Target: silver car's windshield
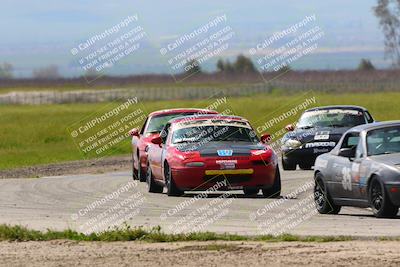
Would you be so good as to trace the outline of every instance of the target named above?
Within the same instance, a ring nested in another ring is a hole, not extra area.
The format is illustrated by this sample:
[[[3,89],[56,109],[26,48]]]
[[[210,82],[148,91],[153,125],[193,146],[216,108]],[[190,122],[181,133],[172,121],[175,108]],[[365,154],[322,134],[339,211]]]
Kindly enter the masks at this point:
[[[391,127],[386,127],[381,129],[373,130],[369,131],[367,135],[367,150],[368,156],[379,155],[385,154],[400,153],[400,126],[395,126]]]

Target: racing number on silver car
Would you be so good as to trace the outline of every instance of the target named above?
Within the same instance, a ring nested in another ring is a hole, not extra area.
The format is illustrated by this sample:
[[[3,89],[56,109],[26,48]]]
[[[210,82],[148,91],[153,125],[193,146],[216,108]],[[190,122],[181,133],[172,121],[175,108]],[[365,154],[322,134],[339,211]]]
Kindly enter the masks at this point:
[[[343,167],[342,170],[342,185],[345,190],[351,191],[352,189],[351,171],[350,168],[346,167]]]

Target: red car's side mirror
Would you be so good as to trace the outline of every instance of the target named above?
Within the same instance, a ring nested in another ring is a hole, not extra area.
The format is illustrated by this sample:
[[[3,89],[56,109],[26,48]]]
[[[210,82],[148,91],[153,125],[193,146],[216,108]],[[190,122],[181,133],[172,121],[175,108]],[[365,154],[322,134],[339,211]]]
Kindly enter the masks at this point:
[[[264,143],[268,143],[270,141],[271,137],[272,136],[268,133],[266,133],[262,135],[261,138],[261,142]]]
[[[151,141],[154,145],[155,144],[161,145],[163,142],[163,141],[161,136],[156,136],[152,138]]]
[[[137,128],[133,128],[135,129],[130,130],[129,133],[130,136],[135,137],[133,136],[139,137],[139,130]]]
[[[289,124],[285,126],[285,130],[289,132],[294,131],[294,127],[295,128],[293,124]]]

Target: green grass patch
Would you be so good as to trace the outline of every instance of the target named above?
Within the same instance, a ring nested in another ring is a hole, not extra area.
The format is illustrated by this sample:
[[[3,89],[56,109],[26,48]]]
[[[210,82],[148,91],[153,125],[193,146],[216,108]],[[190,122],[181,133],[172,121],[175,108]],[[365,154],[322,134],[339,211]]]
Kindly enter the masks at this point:
[[[67,130],[68,126],[102,109],[111,103],[97,103],[95,104],[67,104],[30,106],[4,105],[0,106],[0,169],[8,169],[26,166],[84,159]],[[360,105],[368,108],[374,117],[379,121],[400,119],[400,111],[398,104],[400,93],[340,94],[323,94],[310,92],[305,95],[303,91],[298,94],[286,95],[281,91],[273,93],[246,97],[227,98],[229,107],[235,115],[239,115],[248,118],[255,128],[282,112],[286,111],[302,101],[306,97],[315,96],[317,101],[315,105],[350,104]],[[214,101],[210,100],[189,100],[142,102],[146,112],[167,108],[186,107],[198,107],[203,108]],[[118,155],[131,153],[128,138],[118,149],[114,149],[110,155]],[[301,114],[300,112],[290,120],[295,121]]]
[[[117,228],[99,233],[94,233],[87,235],[72,230],[58,231],[48,230],[45,232],[33,230],[20,226],[13,226],[2,224],[0,227],[0,241],[42,241],[57,240],[61,239],[79,241],[104,241],[108,242],[123,241],[169,242],[190,241],[254,241],[277,242],[329,242],[348,241],[355,240],[356,238],[345,236],[330,237],[320,236],[299,236],[286,234],[275,236],[271,235],[253,236],[248,236],[229,234],[221,234],[210,232],[202,232],[186,234],[169,234],[162,232],[161,228],[157,227],[147,230],[141,227],[132,228],[126,225],[120,228]],[[224,250],[235,249],[216,245],[210,245],[203,248],[205,250]]]

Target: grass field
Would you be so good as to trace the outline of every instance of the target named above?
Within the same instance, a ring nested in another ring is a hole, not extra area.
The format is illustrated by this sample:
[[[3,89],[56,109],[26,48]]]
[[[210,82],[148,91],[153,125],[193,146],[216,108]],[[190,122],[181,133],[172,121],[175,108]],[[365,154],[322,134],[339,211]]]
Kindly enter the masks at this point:
[[[0,106],[0,169],[7,169],[26,166],[72,160],[78,160],[84,158],[67,131],[68,126],[99,110],[103,110],[109,103],[100,104],[75,104],[28,106]],[[243,116],[250,120],[255,127],[303,102],[305,98],[315,97],[316,101],[315,105],[348,104],[360,105],[368,108],[377,121],[400,119],[399,97],[400,93],[346,94],[324,94],[311,92],[294,95],[285,95],[281,92],[264,95],[260,95],[249,97],[227,98],[227,105],[235,115]],[[147,112],[160,109],[178,107],[205,107],[213,100],[204,100],[202,101],[178,101],[146,102],[142,104]],[[124,145],[113,151],[113,155],[130,153],[129,140],[125,141]],[[291,117],[290,122],[295,121],[302,113],[298,112],[295,116]]]

